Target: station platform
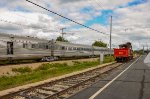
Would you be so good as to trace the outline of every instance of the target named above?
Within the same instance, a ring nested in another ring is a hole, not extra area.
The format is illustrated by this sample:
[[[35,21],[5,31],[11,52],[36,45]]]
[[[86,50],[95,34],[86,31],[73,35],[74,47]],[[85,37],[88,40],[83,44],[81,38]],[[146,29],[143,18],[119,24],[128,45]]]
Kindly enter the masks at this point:
[[[146,55],[138,58],[125,64],[126,65],[121,66],[116,70],[114,71],[109,75],[97,82],[91,86],[85,89],[70,97],[70,99],[150,99],[150,67],[144,63],[144,58],[145,60]]]

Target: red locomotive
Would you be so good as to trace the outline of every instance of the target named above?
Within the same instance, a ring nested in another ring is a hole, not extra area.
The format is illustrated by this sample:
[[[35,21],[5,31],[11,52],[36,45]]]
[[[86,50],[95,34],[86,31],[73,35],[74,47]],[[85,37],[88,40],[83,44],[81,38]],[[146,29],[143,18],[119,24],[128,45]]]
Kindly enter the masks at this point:
[[[114,56],[116,61],[119,62],[123,62],[133,59],[133,53],[132,46],[130,42],[127,42],[127,43],[119,45],[119,48],[115,48],[114,51]]]

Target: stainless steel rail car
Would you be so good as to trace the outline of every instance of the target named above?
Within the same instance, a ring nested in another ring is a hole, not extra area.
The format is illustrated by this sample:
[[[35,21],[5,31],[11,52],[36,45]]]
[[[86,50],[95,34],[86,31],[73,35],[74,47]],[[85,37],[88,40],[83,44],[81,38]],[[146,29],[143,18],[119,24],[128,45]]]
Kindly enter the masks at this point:
[[[0,34],[0,60],[15,59],[24,59],[39,58],[43,57],[47,55],[51,55],[51,52],[49,48],[50,48],[50,44],[49,44],[48,40],[41,39],[29,37],[24,37],[12,35],[4,34]]]
[[[51,40],[51,41],[43,39],[35,38],[27,36],[29,37],[26,37],[13,35],[5,34],[0,33],[0,60],[7,60],[28,59],[39,59],[46,60],[62,57],[77,57],[86,56],[84,57],[96,56],[100,54],[100,53],[109,54],[113,54],[113,51],[112,51],[107,48],[99,47],[95,47],[87,45],[77,44],[62,42],[58,42]]]
[[[93,53],[93,49],[92,46],[87,45],[75,44],[71,43],[59,42],[55,42],[55,47],[56,47],[54,51],[54,55],[60,57],[66,57],[81,56],[92,56],[94,52]]]

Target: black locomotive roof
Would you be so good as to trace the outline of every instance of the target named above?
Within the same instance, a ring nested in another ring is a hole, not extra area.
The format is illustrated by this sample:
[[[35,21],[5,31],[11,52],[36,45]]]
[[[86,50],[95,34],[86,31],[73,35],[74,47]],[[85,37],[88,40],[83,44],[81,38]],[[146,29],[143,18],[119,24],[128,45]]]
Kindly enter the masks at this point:
[[[128,42],[124,44],[120,44],[119,47],[122,48],[132,48],[132,44],[129,42]]]

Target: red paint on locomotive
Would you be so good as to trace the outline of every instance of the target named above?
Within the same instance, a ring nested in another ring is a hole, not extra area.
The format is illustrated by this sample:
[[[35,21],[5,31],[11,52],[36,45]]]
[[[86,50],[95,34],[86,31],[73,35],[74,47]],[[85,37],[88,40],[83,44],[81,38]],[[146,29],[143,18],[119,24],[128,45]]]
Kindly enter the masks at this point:
[[[116,61],[119,62],[124,62],[132,59],[133,57],[133,55],[132,46],[130,42],[127,42],[127,43],[119,45],[119,48],[114,48],[114,56]]]

